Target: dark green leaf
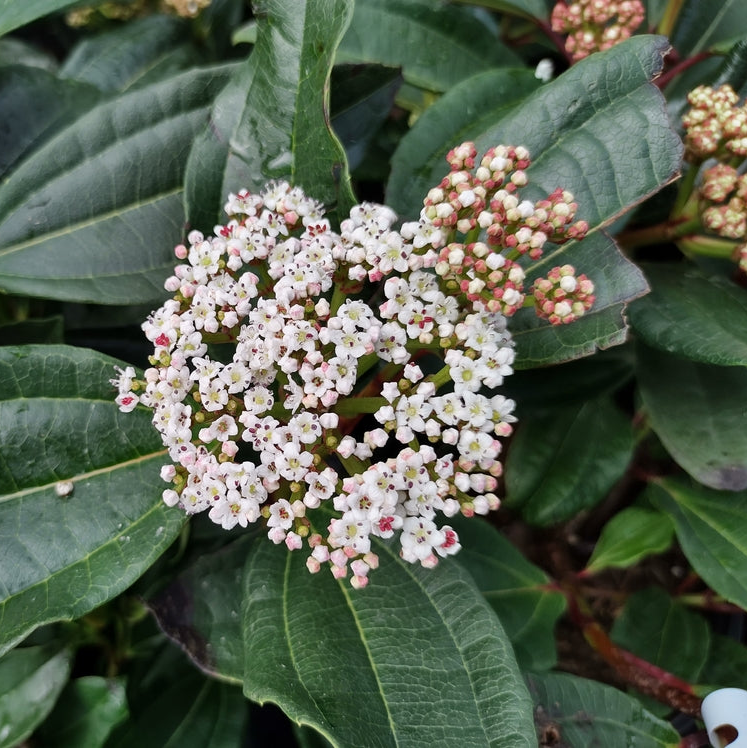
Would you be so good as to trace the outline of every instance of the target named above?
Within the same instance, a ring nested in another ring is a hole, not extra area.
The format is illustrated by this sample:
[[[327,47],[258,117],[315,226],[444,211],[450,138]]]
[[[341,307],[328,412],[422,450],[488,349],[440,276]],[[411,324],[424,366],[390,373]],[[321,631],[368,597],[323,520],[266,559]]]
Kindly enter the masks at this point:
[[[635,746],[639,748],[676,748],[680,742],[679,735],[670,725],[647,712],[636,699],[610,686],[562,673],[550,673],[527,676],[527,681],[535,706],[535,719],[538,740],[560,733],[555,744],[575,748],[588,748],[592,746]]]
[[[446,132],[437,129],[431,137],[431,124],[436,116],[419,118],[395,155],[386,201],[408,218],[417,217],[428,189],[439,182],[448,169],[444,159],[449,149],[464,140],[474,140],[480,152],[497,143],[523,145],[529,149],[533,162],[527,171],[530,183],[521,194],[530,199],[542,198],[558,187],[572,191],[579,205],[578,218],[587,220],[592,228],[607,224],[677,176],[682,154],[681,142],[669,125],[664,98],[650,81],[660,73],[669,43],[663,37],[639,36],[582,60],[554,81],[540,87],[519,103],[504,110],[497,95],[485,99],[495,107],[491,114],[484,102],[477,112],[468,105],[460,110],[456,91],[436,103],[450,123]],[[480,98],[471,96],[472,78],[460,85],[459,94],[479,106]]]
[[[217,552],[204,555],[191,564],[166,588],[149,601],[149,605],[164,632],[181,645],[194,661],[207,673],[230,683],[242,684],[244,669],[244,646],[241,613],[240,591],[242,586],[243,568],[253,540],[250,535],[238,539]]]
[[[719,634],[711,633],[711,644],[708,654],[708,659],[700,675],[700,682],[709,686],[743,688],[745,684],[745,672],[747,672],[747,647],[736,640]]]
[[[611,637],[615,643],[647,661],[690,682],[696,682],[706,661],[710,642],[710,632],[708,624],[703,617],[688,610],[685,606],[671,598],[663,589],[649,588],[630,596],[612,629]]]
[[[402,67],[404,76],[407,81],[425,89],[441,92],[474,73],[493,67],[519,66],[520,59],[501,42],[497,35],[469,10],[427,0],[368,0],[355,4],[355,10],[349,27],[340,45],[337,62],[366,62]]]
[[[693,568],[714,591],[743,608],[747,608],[747,492],[743,491],[738,493],[714,491],[695,484],[688,484],[680,480],[666,479],[649,486],[649,495],[655,506],[670,515],[675,523],[678,541]]]
[[[697,0],[685,0],[679,12],[677,22],[672,35],[672,43],[682,57],[692,56],[700,52],[707,51],[716,46],[723,47],[744,37],[747,32],[747,18],[744,13],[744,7],[740,0],[724,0],[718,4],[709,6]]]
[[[96,676],[87,676],[70,681],[63,690],[52,712],[35,735],[35,744],[51,748],[101,748],[114,727],[128,716],[124,684],[120,679],[108,679]]]
[[[414,567],[399,560],[386,545],[377,548],[382,562],[364,591],[353,591],[345,580],[336,581],[326,570],[309,578],[302,555],[262,542],[251,548],[244,579],[245,694],[252,700],[276,702],[295,721],[308,723],[339,746],[491,745],[506,748],[531,745],[531,708],[503,629],[464,571],[447,561],[430,570]]]
[[[372,139],[389,114],[393,105],[395,94],[402,81],[401,75],[397,69],[371,65],[341,65],[334,68],[332,74],[331,97],[332,127],[345,148],[350,169],[354,170],[361,162]]]
[[[593,574],[609,567],[627,568],[647,556],[665,551],[671,546],[674,536],[674,528],[671,518],[665,514],[636,507],[630,507],[617,513],[604,527],[585,570]]]
[[[512,544],[486,522],[474,519],[466,520],[459,516],[449,520],[459,535],[462,548],[457,559],[470,573],[481,592],[496,612],[510,640],[521,671],[539,671],[554,667],[557,659],[553,633],[556,622],[565,610],[565,598],[562,593],[549,589],[550,579],[543,571],[526,560]]]
[[[185,185],[188,219],[192,226],[210,230],[221,217],[227,194],[242,189],[259,189],[269,179],[284,178],[308,190],[312,197],[345,214],[354,203],[344,151],[329,125],[328,79],[337,46],[352,12],[351,0],[304,0],[291,4],[278,0],[266,0],[258,19],[258,40],[249,60],[240,67],[215,102],[208,125],[196,140],[188,162]]]
[[[195,49],[188,46],[189,26],[187,22],[174,16],[151,15],[138,19],[134,19],[125,24],[95,36],[84,38],[72,51],[59,71],[61,77],[86,82],[107,93],[120,92],[172,74],[185,67],[196,57]]]
[[[637,335],[648,345],[691,360],[720,365],[747,365],[747,292],[723,278],[708,277],[693,267],[681,264],[645,265],[644,272],[652,287],[650,294],[634,302],[630,308],[630,322]]]
[[[162,282],[173,265],[172,247],[182,238],[184,220],[181,187],[187,152],[194,136],[206,120],[211,99],[225,82],[229,67],[195,70],[111,100],[96,107],[65,128],[21,164],[0,188],[0,288],[12,293],[108,304],[151,302],[163,297]]]
[[[715,88],[726,83],[730,85],[742,98],[747,92],[747,40],[743,39],[734,45],[724,59],[712,84]]]
[[[525,519],[532,524],[547,525],[565,520],[600,502],[625,471],[633,450],[632,430],[629,421],[609,400],[602,399],[571,407],[553,410],[521,423],[517,430],[507,457],[505,474],[507,506],[520,508]]]
[[[38,646],[17,649],[7,653],[0,661],[0,748],[13,748],[26,738],[51,710],[69,675],[71,664],[70,651]]]
[[[182,654],[171,647],[154,661],[143,679],[137,682],[136,687],[140,703],[133,709],[129,720],[118,727],[106,743],[106,748],[218,748],[236,748],[242,744],[246,719],[246,704],[239,688],[209,679],[187,663]]]
[[[726,367],[698,363],[662,352],[639,343],[637,347],[638,355],[638,378],[641,395],[653,429],[677,463],[700,482],[712,488],[738,491],[747,487],[747,431],[744,426],[744,415],[747,411],[747,369],[732,366]]]
[[[25,0],[21,3],[17,0],[0,0],[0,36],[5,34],[17,28],[56,11],[68,8],[79,3],[79,0]]]
[[[52,73],[37,67],[28,67],[17,65],[0,66],[0,111],[15,113],[10,117],[6,117],[0,132],[0,176],[6,175],[34,149],[38,148],[60,130],[93,106],[100,98],[99,92],[90,86],[71,81],[63,81]]]
[[[62,346],[0,347],[0,587],[0,651],[5,651],[42,623],[76,618],[110,599],[134,582],[172,542],[182,526],[183,517],[161,503],[159,470],[165,455],[146,409],[122,415],[113,400],[115,393],[109,382],[116,360],[90,351]],[[72,491],[58,484],[71,480]]]
[[[289,554],[264,540],[241,540],[210,557],[202,558],[151,603],[162,627],[206,670],[229,680],[243,679],[247,696],[254,700],[276,702],[295,721],[313,726],[336,746],[421,745],[426,741],[441,745],[529,746],[531,725],[527,702],[505,633],[466,573],[448,559],[433,570],[417,569],[395,557],[386,545],[377,548],[382,561],[365,590],[353,591],[346,581],[336,582],[326,569],[314,576],[308,574],[302,554]],[[526,564],[516,572],[528,584],[539,584],[538,571]],[[546,597],[546,605],[535,608],[553,616],[558,604]],[[235,579],[246,558],[247,565],[240,583]],[[523,639],[515,618],[517,639]]]

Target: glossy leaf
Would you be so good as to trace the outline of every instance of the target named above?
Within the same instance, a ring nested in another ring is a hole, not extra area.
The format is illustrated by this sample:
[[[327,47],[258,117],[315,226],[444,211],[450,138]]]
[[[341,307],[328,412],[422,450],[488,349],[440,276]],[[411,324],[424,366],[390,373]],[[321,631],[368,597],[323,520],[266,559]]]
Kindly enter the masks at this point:
[[[189,26],[185,20],[173,16],[151,15],[130,22],[98,35],[83,38],[66,59],[59,72],[60,77],[86,82],[105,92],[121,92],[177,72],[191,61],[195,64],[196,50],[188,46]]]
[[[181,201],[181,185],[187,153],[193,137],[206,121],[210,100],[226,81],[227,68],[196,69],[98,105],[60,132],[23,162],[0,188],[0,287],[7,292],[67,300],[115,304],[150,302],[163,297],[162,282],[173,265],[173,247],[182,237],[184,216]]]
[[[696,682],[706,661],[710,642],[710,630],[706,620],[669,596],[663,589],[653,587],[635,593],[629,597],[613,627],[611,637],[615,643],[647,661],[690,682]]]
[[[745,683],[745,672],[747,672],[747,647],[735,639],[711,632],[711,645],[708,652],[708,659],[700,675],[700,683],[710,686],[716,686],[720,688],[743,688]]]
[[[402,81],[401,75],[397,69],[371,65],[340,65],[333,68],[331,107],[333,128],[345,148],[350,169],[354,170],[362,161],[371,142],[378,130],[389,115],[393,105],[395,95]]]
[[[506,505],[520,509],[524,518],[532,524],[547,525],[565,520],[600,502],[625,471],[633,450],[632,430],[628,419],[606,399],[586,402],[582,405],[549,411],[518,425],[505,465]]]
[[[66,682],[71,668],[71,653],[67,650],[53,650],[47,647],[38,646],[15,649],[0,659],[0,748],[13,748],[23,741],[46,716],[51,711],[58,696]]]
[[[449,149],[463,140],[474,140],[480,152],[497,143],[526,145],[534,163],[526,170],[530,182],[521,194],[530,199],[542,198],[558,187],[572,191],[579,205],[578,218],[587,220],[592,228],[605,225],[677,176],[683,146],[670,126],[663,97],[651,82],[661,71],[668,43],[663,37],[637,36],[606,51],[582,60],[553,81],[531,93],[524,89],[525,99],[503,111],[499,95],[487,98],[476,112],[468,106],[458,109],[459,95],[479,106],[480,98],[469,94],[475,79],[469,79],[433,106],[434,113],[418,120],[393,157],[392,174],[387,189],[387,203],[398,206],[399,213],[410,218],[418,216],[424,195],[448,170],[444,158]],[[430,123],[438,116],[436,107],[443,108],[443,118],[451,121],[446,138],[439,129],[431,134]]]
[[[740,367],[713,366],[694,362],[638,344],[638,379],[641,395],[653,429],[677,463],[700,482],[712,488],[738,491],[747,488],[747,431],[744,427],[744,414],[747,410],[747,369]]]
[[[137,703],[133,706],[130,718],[117,728],[105,744],[105,748],[130,748],[135,745],[141,748],[235,748],[241,744],[245,732],[246,704],[239,688],[209,679],[187,663],[182,653],[172,648],[150,661],[143,677],[136,680]]]
[[[192,563],[174,580],[148,603],[160,626],[168,636],[181,645],[203,671],[228,683],[242,684],[244,671],[244,636],[242,625],[240,590],[242,586],[244,564],[254,541],[251,535],[244,535],[217,552],[202,555]]]
[[[530,710],[506,635],[484,599],[459,565],[446,560],[434,570],[422,570],[400,561],[386,545],[376,549],[382,560],[365,591],[353,591],[347,581],[336,582],[327,570],[309,576],[302,553],[288,553],[261,538],[254,543],[242,539],[211,558],[202,558],[151,604],[161,624],[203,668],[230,680],[243,679],[245,693],[251,700],[276,702],[294,721],[312,726],[335,745],[418,745],[433,739],[467,745],[530,746]],[[241,591],[234,578],[246,558]],[[239,660],[237,641],[243,641],[243,659]],[[241,602],[242,618],[233,615]]]
[[[114,727],[127,717],[128,712],[124,684],[122,680],[95,676],[86,676],[69,681],[58,699],[52,712],[35,735],[35,743],[43,748],[79,748],[83,745],[87,748],[101,748]]]
[[[215,102],[208,125],[196,139],[188,162],[185,185],[188,220],[192,226],[210,230],[222,217],[222,209],[228,193],[244,189],[256,190],[272,179],[286,179],[309,190],[314,198],[346,214],[354,202],[344,151],[329,124],[328,79],[338,44],[352,12],[351,0],[304,0],[291,4],[278,0],[266,0],[257,21],[258,33],[257,43],[247,62],[242,64]]]
[[[747,295],[744,290],[722,278],[706,276],[696,268],[680,264],[652,265],[646,265],[644,270],[652,288],[651,293],[633,303],[630,308],[630,322],[638,337],[648,345],[691,360],[720,365],[747,365]]]
[[[680,736],[670,725],[647,712],[636,699],[608,685],[562,673],[549,673],[540,675],[532,674],[527,676],[527,682],[535,707],[535,718],[538,740],[548,739],[544,744],[551,745],[550,738],[556,738],[554,743],[571,748],[587,748],[594,745],[607,746],[635,746],[639,748],[676,748],[680,742]]]
[[[461,80],[477,72],[493,67],[519,66],[520,61],[516,54],[504,45],[494,31],[480,21],[470,10],[424,0],[368,0],[357,4],[349,27],[340,45],[336,61],[377,63],[402,68],[405,80],[422,88],[439,92],[445,91]]]
[[[62,346],[0,347],[0,579],[0,651],[5,651],[43,623],[73,619],[104,603],[134,582],[171,543],[183,524],[182,515],[163,506],[159,473],[165,454],[145,409],[122,415],[113,400],[114,391],[109,383],[116,360],[87,350]],[[72,488],[57,484],[71,480]]]
[[[59,130],[96,104],[100,97],[99,92],[87,85],[71,81],[63,81],[51,72],[40,68],[17,65],[0,66],[0,111],[13,112],[15,116],[6,118],[0,133],[0,175],[5,176],[32,151],[54,136]]]
[[[203,670],[228,682],[242,682],[244,661],[241,622],[236,601],[242,566],[254,539],[246,534],[222,549],[195,560],[165,589],[148,602],[164,632],[187,648]],[[546,586],[550,580],[539,568],[526,561],[518,550],[486,522],[455,517],[448,520],[459,534],[463,546],[455,562],[469,570],[478,588],[497,614],[514,650],[521,669],[543,670],[553,666],[557,658],[552,633],[556,621],[566,608],[563,594],[549,590]],[[185,620],[184,609],[191,610],[189,620]],[[226,569],[236,569],[235,573],[227,573]]]
[[[650,555],[663,552],[670,547],[674,538],[674,527],[671,518],[665,514],[633,506],[622,510],[612,517],[602,530],[586,569],[590,573],[595,573],[610,567],[625,568]]]
[[[526,560],[521,552],[487,522],[476,519],[467,520],[458,516],[448,520],[458,533],[462,547],[456,561],[468,570],[483,595],[497,614],[514,650],[521,671],[538,671],[551,668],[556,664],[557,656],[554,640],[554,628],[566,606],[564,594],[549,589],[550,579],[543,571]]]
[[[716,87],[725,83],[730,85],[742,98],[747,92],[747,40],[742,39],[731,48],[724,58],[719,68],[717,76],[712,85]]]
[[[248,559],[244,580],[245,695],[252,700],[277,702],[292,719],[315,727],[336,745],[383,745],[414,746],[432,742],[476,746],[531,746],[531,709],[504,631],[466,574],[455,564],[443,563],[430,571],[403,563],[387,546],[380,549],[381,564],[362,595],[326,572],[309,577],[302,554],[290,554],[265,542],[257,544]]]
[[[733,43],[747,34],[747,21],[745,17],[743,4],[738,0],[724,0],[716,5],[708,7],[698,0],[687,0],[682,4],[672,36],[672,43],[681,56],[689,56],[712,49],[717,46],[721,47]]]
[[[16,0],[0,0],[0,36],[53,12],[65,9],[77,4],[79,0],[25,0],[21,3]]]
[[[747,608],[747,491],[737,493],[711,490],[695,484],[689,484],[680,480],[666,479],[649,486],[648,494],[656,507],[670,515],[675,524],[678,541],[693,568],[714,591],[743,608]]]

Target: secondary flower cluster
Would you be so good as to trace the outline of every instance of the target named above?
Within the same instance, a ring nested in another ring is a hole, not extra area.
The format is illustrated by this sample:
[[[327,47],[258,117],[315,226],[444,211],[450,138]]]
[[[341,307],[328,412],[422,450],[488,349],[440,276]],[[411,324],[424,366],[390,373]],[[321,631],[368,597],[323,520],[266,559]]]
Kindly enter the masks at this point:
[[[726,160],[734,156],[743,157],[747,155],[747,105],[738,105],[739,97],[727,83],[716,89],[706,86],[698,86],[687,96],[692,108],[683,117],[685,132],[686,159],[697,164],[710,157]]]
[[[692,107],[683,118],[685,129],[686,158],[697,165],[708,158],[715,159],[718,163],[704,170],[701,176],[700,195],[700,217],[704,227],[710,231],[726,239],[739,240],[734,249],[734,256],[743,270],[747,271],[747,197],[747,176],[740,173],[739,165],[747,154],[747,104],[739,105],[739,97],[728,84],[715,89],[700,85],[689,94],[688,100]]]
[[[163,466],[164,501],[191,514],[203,512],[226,529],[264,520],[271,540],[292,549],[308,548],[307,566],[312,573],[329,563],[333,574],[361,588],[378,561],[370,539],[398,536],[401,558],[429,567],[461,548],[456,532],[438,518],[486,513],[500,504],[495,488],[502,470],[500,438],[511,434],[514,403],[494,391],[511,371],[515,351],[505,322],[525,301],[520,256],[539,257],[546,242],[583,237],[587,226],[573,222],[575,206],[569,193],[558,191],[536,204],[518,197],[530,159],[524,148],[494,147],[478,162],[473,144],[464,144],[448,154],[452,170],[428,195],[419,220],[395,228],[395,213],[385,206],[366,203],[354,207],[335,233],[320,204],[285,182],[269,184],[260,194],[232,193],[225,207],[230,219],[209,238],[194,230],[175,251],[180,263],[164,286],[174,295],[142,325],[155,350],[142,380],[130,366],[114,378],[121,410],[149,407],[173,463]],[[590,282],[566,265],[541,286],[542,314],[554,323],[583,314],[592,302]]]
[[[603,51],[628,38],[636,31],[643,21],[645,12],[642,2],[638,0],[577,0],[569,4],[561,0],[554,6],[551,16],[551,29],[557,33],[568,34],[565,44],[565,48],[575,62],[597,51]]]

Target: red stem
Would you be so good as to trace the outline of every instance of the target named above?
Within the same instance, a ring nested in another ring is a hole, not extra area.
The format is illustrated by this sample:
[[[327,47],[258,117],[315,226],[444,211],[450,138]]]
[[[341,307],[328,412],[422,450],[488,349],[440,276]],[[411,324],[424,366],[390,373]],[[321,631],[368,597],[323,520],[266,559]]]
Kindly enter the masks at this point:
[[[679,711],[698,717],[700,713],[701,698],[696,694],[690,684],[677,676],[654,665],[613,643],[600,624],[581,608],[581,602],[573,593],[566,590],[571,618],[579,626],[590,645],[616,672],[619,676],[638,690]]]
[[[653,81],[656,86],[661,90],[677,75],[692,66],[712,56],[710,52],[702,52],[691,57],[685,59],[674,65],[666,72]]]

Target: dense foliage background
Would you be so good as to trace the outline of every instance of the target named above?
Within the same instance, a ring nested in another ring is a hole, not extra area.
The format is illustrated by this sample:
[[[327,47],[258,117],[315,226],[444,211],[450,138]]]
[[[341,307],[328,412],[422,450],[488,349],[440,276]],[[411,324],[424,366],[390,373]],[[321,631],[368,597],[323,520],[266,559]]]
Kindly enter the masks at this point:
[[[747,685],[744,616],[747,599],[747,291],[729,244],[705,229],[697,213],[699,169],[684,162],[681,120],[691,88],[725,83],[747,93],[747,18],[739,1],[649,0],[639,35],[571,65],[544,0],[256,0],[214,0],[189,19],[153,2],[107,3],[91,10],[64,0],[0,1],[0,493],[0,746],[239,746],[279,744],[363,746],[695,746],[708,744],[699,719],[700,699],[713,688]],[[260,529],[224,532],[199,515],[190,521],[161,502],[164,450],[145,410],[120,414],[110,382],[115,364],[148,365],[140,323],[166,296],[162,287],[187,228],[213,229],[228,191],[258,188],[271,178],[289,178],[341,216],[359,199],[387,202],[405,219],[417,218],[426,191],[443,175],[445,152],[463,140],[525,145],[534,159],[528,171],[535,198],[560,187],[571,190],[591,231],[586,239],[559,247],[531,271],[570,261],[595,281],[597,300],[591,312],[570,326],[552,327],[525,310],[512,319],[518,369],[504,389],[517,403],[519,424],[507,450],[502,509],[488,518],[456,522],[464,550],[432,570],[412,567],[380,543],[381,566],[365,590],[354,591],[328,574],[308,575],[303,557],[271,544]],[[555,78],[545,83],[534,71],[545,57],[554,60]]]

